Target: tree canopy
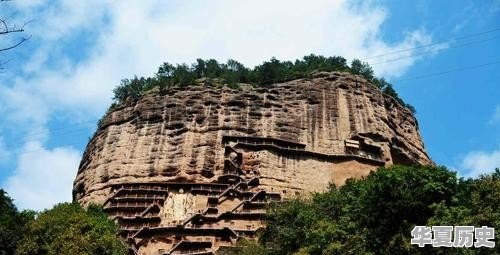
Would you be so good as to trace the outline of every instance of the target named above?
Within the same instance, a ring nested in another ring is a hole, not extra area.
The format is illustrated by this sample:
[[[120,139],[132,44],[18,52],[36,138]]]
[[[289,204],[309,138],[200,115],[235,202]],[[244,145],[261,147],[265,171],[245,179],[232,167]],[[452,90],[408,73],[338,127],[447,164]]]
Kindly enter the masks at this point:
[[[281,61],[273,58],[251,69],[232,59],[228,60],[227,63],[220,63],[213,59],[206,60],[198,59],[192,65],[182,64],[173,65],[169,63],[165,63],[160,66],[157,73],[152,77],[147,78],[141,77],[135,77],[131,79],[123,79],[120,85],[114,89],[114,105],[122,103],[129,98],[133,100],[140,98],[144,93],[154,88],[164,91],[174,87],[184,87],[195,83],[202,78],[205,84],[214,85],[221,85],[226,84],[231,87],[236,88],[239,83],[247,83],[256,86],[268,86],[274,83],[307,77],[313,72],[318,71],[339,71],[348,72],[362,76],[371,83],[376,86],[386,94],[394,98],[401,104],[407,107],[414,112],[416,110],[410,105],[405,103],[399,96],[393,88],[391,84],[384,79],[375,77],[373,69],[367,63],[354,59],[349,67],[345,58],[337,56],[329,57],[311,54],[295,61]]]
[[[122,255],[126,254],[126,248],[117,235],[117,227],[114,222],[107,218],[101,207],[92,205],[86,210],[82,208],[76,203],[63,203],[57,205],[52,209],[41,212],[34,221],[29,222],[24,237],[20,242],[16,251],[16,255],[58,255],[63,254],[86,255]]]
[[[19,212],[13,203],[12,199],[8,196],[4,190],[0,189],[0,255],[9,255],[14,254],[16,248],[20,240],[23,238],[26,231],[26,224],[34,218],[34,212],[30,211],[25,211]]]
[[[419,166],[393,166],[388,168],[381,168],[360,180],[349,179],[342,187],[332,186],[328,192],[315,194],[310,198],[298,198],[272,205],[268,211],[267,227],[261,236],[259,244],[253,243],[237,250],[232,254],[249,254],[250,250],[258,250],[260,255],[291,255],[374,254],[500,254],[500,247],[490,248],[434,248],[428,245],[424,249],[410,243],[413,226],[488,226],[500,229],[500,169],[491,174],[474,179],[457,179],[456,174],[443,167]],[[500,236],[497,231],[495,241],[499,240]]]

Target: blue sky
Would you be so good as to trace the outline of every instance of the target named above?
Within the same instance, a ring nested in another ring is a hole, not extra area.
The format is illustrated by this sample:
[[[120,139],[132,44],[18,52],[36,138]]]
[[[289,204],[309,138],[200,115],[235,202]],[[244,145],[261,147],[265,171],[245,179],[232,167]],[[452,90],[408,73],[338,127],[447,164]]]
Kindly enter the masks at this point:
[[[215,58],[222,61],[233,58],[251,67],[273,57],[291,60],[308,54],[341,55],[348,59],[359,58],[371,63],[377,74],[390,80],[404,99],[416,107],[420,128],[427,150],[434,161],[455,170],[462,176],[474,176],[491,171],[500,166],[500,41],[500,0],[468,1],[464,0],[366,1],[245,1],[121,1],[19,0],[0,4],[0,15],[17,24],[28,22],[24,36],[32,35],[30,40],[14,50],[0,53],[0,61],[5,62],[0,77],[0,186],[8,191],[20,208],[41,209],[51,207],[54,203],[71,200],[71,186],[84,148],[95,129],[97,121],[111,102],[112,90],[121,79],[139,75],[152,75],[163,61],[192,63],[197,58]],[[18,35],[1,37],[0,47],[19,40]],[[457,69],[462,70],[416,79],[412,78]],[[375,58],[367,57],[393,53]],[[491,65],[469,68],[495,62]]]

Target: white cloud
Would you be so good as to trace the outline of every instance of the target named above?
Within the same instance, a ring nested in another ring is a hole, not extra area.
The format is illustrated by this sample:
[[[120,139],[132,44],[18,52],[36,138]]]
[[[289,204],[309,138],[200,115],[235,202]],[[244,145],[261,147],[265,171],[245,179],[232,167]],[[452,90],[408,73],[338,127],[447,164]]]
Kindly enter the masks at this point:
[[[51,109],[53,109],[49,102],[47,102],[45,98],[33,93],[31,86],[15,86],[13,87],[3,87],[0,91],[0,113],[6,122],[20,124],[18,127],[16,124],[16,128],[23,128],[32,129],[36,126],[37,127],[43,126],[49,116]]]
[[[36,110],[47,108],[47,112],[43,115],[20,106],[14,114],[24,115],[29,114],[47,118],[50,112],[61,110],[66,111],[70,110],[97,118],[110,102],[112,89],[121,79],[135,75],[151,75],[163,61],[192,63],[197,58],[215,58],[222,61],[232,57],[251,67],[274,56],[280,59],[295,59],[310,53],[329,55],[340,55],[350,58],[361,58],[412,47],[431,42],[430,36],[420,29],[408,32],[403,41],[389,44],[383,41],[380,29],[389,11],[379,6],[351,5],[346,1],[314,1],[314,3],[301,1],[220,1],[200,2],[172,1],[167,4],[163,1],[81,1],[75,6],[73,1],[64,0],[42,11],[32,32],[44,41],[32,55],[33,59],[26,64],[25,70],[33,73],[29,78],[17,80],[11,92],[23,98],[31,96],[38,100],[43,99],[46,106]],[[59,63],[48,62],[50,54],[56,54],[67,43],[65,39],[83,31],[92,31],[96,37],[90,56],[82,61],[74,62],[68,54],[57,58]],[[393,77],[400,76],[421,57],[411,57],[412,50],[396,55],[390,55],[389,59],[404,56],[409,57],[399,61],[380,64],[373,67],[378,74]],[[11,105],[20,105],[4,96]],[[109,17],[109,23],[103,23],[104,17]],[[47,68],[56,65],[55,69]]]
[[[493,172],[496,168],[500,168],[500,148],[492,151],[474,151],[467,154],[462,161],[461,165],[466,177],[476,177],[480,175]],[[493,113],[488,123],[492,125],[495,124],[500,123],[500,105],[497,105],[493,111]]]
[[[40,143],[36,142],[31,142],[26,145],[19,159],[19,164],[13,175],[8,178],[4,185],[5,189],[14,200],[15,204],[22,209],[31,209],[40,210],[51,207],[57,203],[72,200],[72,183],[75,176],[80,158],[80,153],[76,150],[70,147],[61,147],[49,150],[42,147]]]
[[[493,172],[496,168],[500,167],[500,149],[489,152],[485,151],[481,151],[471,152],[467,154],[462,162],[462,167],[465,171],[465,177],[476,177],[480,175]]]
[[[267,0],[243,1],[185,1],[181,0],[165,1],[154,0],[136,1],[79,1],[61,0],[57,2],[38,0],[20,1],[19,11],[25,14],[26,18],[35,20],[28,28],[33,37],[28,48],[30,58],[22,69],[24,76],[15,78],[11,76],[0,85],[0,114],[12,124],[17,124],[27,131],[43,128],[55,116],[72,116],[71,121],[97,119],[110,103],[113,89],[121,79],[137,75],[152,75],[163,61],[193,63],[196,58],[213,58],[223,61],[233,58],[249,66],[254,66],[274,56],[280,59],[292,60],[308,54],[339,55],[351,59],[377,55],[430,43],[432,38],[422,28],[407,32],[402,41],[386,43],[380,30],[389,12],[385,8],[371,4],[353,5],[346,0],[331,1],[321,0],[313,1]],[[38,143],[40,150],[36,153],[22,154],[15,174],[8,181],[11,193],[22,207],[40,208],[70,198],[70,189],[78,158],[78,152],[70,148],[46,150]],[[422,56],[412,56],[413,51],[407,51],[380,59],[373,59],[374,62],[401,57],[407,57],[400,61],[379,64],[373,67],[377,74],[392,77],[400,76]],[[62,175],[53,183],[45,183],[43,176]],[[75,52],[81,49],[90,49],[87,53],[75,60]],[[67,47],[76,42],[82,42],[75,47]],[[29,185],[21,185],[26,180]]]

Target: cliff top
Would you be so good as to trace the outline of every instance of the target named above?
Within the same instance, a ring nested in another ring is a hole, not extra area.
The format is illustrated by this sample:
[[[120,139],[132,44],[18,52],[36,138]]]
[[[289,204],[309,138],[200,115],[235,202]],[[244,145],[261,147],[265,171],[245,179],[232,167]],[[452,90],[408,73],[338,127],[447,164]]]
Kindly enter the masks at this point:
[[[353,60],[349,66],[345,58],[337,56],[329,57],[320,56],[311,54],[295,61],[281,61],[274,58],[251,69],[236,61],[231,59],[224,63],[220,63],[213,59],[205,60],[199,59],[190,66],[183,64],[174,65],[167,63],[162,64],[154,76],[146,78],[142,77],[122,80],[120,85],[114,89],[114,102],[111,109],[127,100],[136,100],[149,91],[156,89],[163,93],[172,88],[185,88],[191,85],[202,85],[220,87],[226,85],[232,88],[242,88],[242,84],[258,87],[267,87],[272,84],[302,78],[312,78],[316,73],[337,71],[360,75],[387,95],[391,96],[414,113],[415,109],[401,99],[390,83],[383,78],[375,77],[373,70],[368,64],[357,59]]]

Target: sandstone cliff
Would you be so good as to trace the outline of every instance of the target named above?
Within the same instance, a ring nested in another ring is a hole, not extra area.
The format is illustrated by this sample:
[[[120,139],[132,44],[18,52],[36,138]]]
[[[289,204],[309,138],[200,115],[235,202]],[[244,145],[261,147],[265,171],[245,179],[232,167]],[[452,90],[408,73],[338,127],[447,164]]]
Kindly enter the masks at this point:
[[[193,228],[202,223],[194,223],[193,214],[217,225],[221,229],[230,229],[232,238],[245,234],[244,229],[253,231],[262,226],[261,217],[242,216],[244,211],[239,211],[244,201],[261,202],[326,189],[329,183],[342,184],[348,177],[360,177],[379,166],[391,164],[432,164],[424,148],[416,120],[411,111],[397,103],[394,99],[383,95],[378,89],[360,77],[345,73],[316,73],[312,78],[305,78],[258,88],[242,84],[240,90],[202,86],[174,89],[163,95],[153,90],[137,101],[128,101],[104,116],[100,126],[86,148],[74,185],[74,199],[85,205],[91,202],[105,204],[113,216],[121,217],[121,226],[125,216],[137,220],[147,210],[155,211],[156,219],[148,218],[148,226],[158,227],[190,220]],[[133,250],[137,253],[149,253],[180,248],[182,242],[194,242],[189,234],[183,234],[182,241],[170,240],[167,233],[187,231],[164,229],[156,234],[128,231],[128,238],[135,238]],[[126,192],[136,192],[134,196],[147,198],[154,193],[151,203],[136,200],[137,212],[123,216],[120,201],[130,201]],[[193,236],[214,236],[213,242],[229,242],[224,234],[199,234]],[[232,211],[234,220],[223,219],[222,211]],[[219,196],[217,204],[210,206],[210,198]],[[226,191],[232,194],[230,199],[221,200]],[[198,243],[196,248],[211,250]],[[158,235],[166,239],[159,242]],[[217,211],[210,216],[209,210]]]

